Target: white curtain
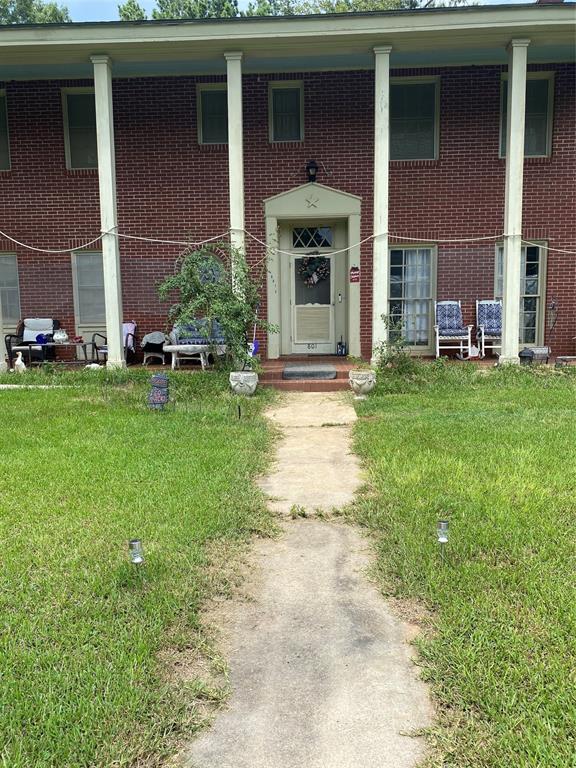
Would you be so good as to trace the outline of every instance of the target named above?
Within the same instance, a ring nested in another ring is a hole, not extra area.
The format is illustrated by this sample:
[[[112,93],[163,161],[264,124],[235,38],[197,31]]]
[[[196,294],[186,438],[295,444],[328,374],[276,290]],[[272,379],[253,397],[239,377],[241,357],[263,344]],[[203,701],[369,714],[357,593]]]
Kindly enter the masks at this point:
[[[428,344],[429,324],[431,254],[429,249],[406,249],[405,253],[404,292],[404,307],[403,320],[405,337],[411,344],[420,345]]]

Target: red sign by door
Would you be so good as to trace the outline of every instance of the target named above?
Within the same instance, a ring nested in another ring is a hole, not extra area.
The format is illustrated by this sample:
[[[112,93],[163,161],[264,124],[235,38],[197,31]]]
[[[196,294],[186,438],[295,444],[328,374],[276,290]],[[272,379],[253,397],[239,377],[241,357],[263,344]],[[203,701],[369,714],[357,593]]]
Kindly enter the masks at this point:
[[[360,281],[360,268],[357,266],[353,266],[350,268],[349,277],[349,282],[352,283],[359,283]]]

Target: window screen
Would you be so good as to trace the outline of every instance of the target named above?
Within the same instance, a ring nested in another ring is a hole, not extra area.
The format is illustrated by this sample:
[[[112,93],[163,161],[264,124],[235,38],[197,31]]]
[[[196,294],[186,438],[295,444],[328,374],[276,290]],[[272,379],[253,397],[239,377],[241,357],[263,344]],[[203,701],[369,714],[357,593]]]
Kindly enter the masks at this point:
[[[434,159],[436,154],[436,83],[411,83],[409,84],[392,84],[390,90],[390,156],[391,160],[414,159]]]
[[[105,325],[105,309],[104,286],[102,253],[76,253],[74,257],[76,261],[76,268],[75,272],[76,280],[77,318],[79,325]]]
[[[97,168],[97,146],[96,127],[95,98],[93,93],[83,93],[81,94],[66,94],[68,129],[69,157],[70,169]]]
[[[20,307],[19,284],[17,262],[17,257],[14,255],[4,255],[3,253],[0,257],[0,294],[2,306],[2,317],[4,324],[12,326],[17,324],[20,319],[21,314]]]
[[[430,334],[432,323],[432,309],[433,287],[432,283],[433,253],[431,248],[399,248],[390,250],[390,296],[389,313],[392,324],[391,337],[395,339],[401,336],[411,345],[426,346],[430,343]]]
[[[273,141],[299,141],[302,139],[301,130],[301,90],[298,86],[297,88],[273,88],[271,93],[272,95],[272,137]]]
[[[0,170],[6,170],[10,168],[10,161],[9,144],[8,131],[7,110],[6,99],[5,95],[0,94]]]
[[[519,340],[520,344],[536,344],[540,342],[540,330],[542,322],[542,294],[544,288],[542,284],[543,256],[543,249],[537,246],[523,246],[521,253],[521,284]],[[495,298],[503,298],[503,264],[504,250],[503,246],[498,246],[496,254]]]
[[[525,156],[546,156],[549,151],[549,119],[550,97],[550,79],[528,79],[526,85],[525,143]],[[501,134],[501,155],[506,156],[506,142],[508,83],[506,79],[502,83]]]
[[[201,134],[200,141],[204,144],[218,144],[227,143],[228,139],[227,91],[223,89],[213,90],[200,90],[201,108]]]

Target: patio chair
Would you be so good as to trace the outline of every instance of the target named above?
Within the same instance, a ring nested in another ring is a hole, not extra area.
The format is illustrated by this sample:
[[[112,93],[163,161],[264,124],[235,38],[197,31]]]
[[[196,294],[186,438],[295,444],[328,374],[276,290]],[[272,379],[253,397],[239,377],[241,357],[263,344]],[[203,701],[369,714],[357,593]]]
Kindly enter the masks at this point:
[[[502,300],[476,300],[476,335],[480,358],[484,358],[487,350],[501,350],[502,322]]]
[[[447,300],[435,302],[435,312],[436,322],[434,326],[436,345],[436,358],[440,357],[440,349],[458,349],[461,357],[470,356],[472,325],[464,325],[463,321],[460,301]]]
[[[127,363],[130,354],[135,355],[135,339],[137,326],[135,322],[124,322],[122,325],[124,356]],[[107,336],[99,333],[94,333],[92,337],[93,351],[93,358],[95,362],[106,361],[108,354]],[[102,340],[101,343],[96,342],[98,338]]]
[[[207,318],[201,318],[192,323],[185,325],[175,325],[169,336],[169,344],[164,346],[164,352],[172,354],[172,370],[176,369],[183,359],[199,361],[203,370],[214,361],[214,355],[219,356],[226,354],[225,340],[219,323],[215,320],[209,328]]]
[[[47,341],[52,341],[54,331],[60,328],[59,320],[52,318],[25,318],[19,322],[15,334],[9,334],[5,336],[5,343],[10,367],[13,367],[15,357],[17,352],[21,352],[26,364],[32,364],[33,362],[42,363],[46,361],[55,359],[55,347],[46,347],[42,344],[35,343],[40,335],[44,336]]]
[[[155,331],[145,335],[141,341],[140,346],[144,354],[143,365],[146,365],[149,359],[160,359],[162,364],[165,364],[164,346],[167,340],[167,338],[163,332],[159,331]]]

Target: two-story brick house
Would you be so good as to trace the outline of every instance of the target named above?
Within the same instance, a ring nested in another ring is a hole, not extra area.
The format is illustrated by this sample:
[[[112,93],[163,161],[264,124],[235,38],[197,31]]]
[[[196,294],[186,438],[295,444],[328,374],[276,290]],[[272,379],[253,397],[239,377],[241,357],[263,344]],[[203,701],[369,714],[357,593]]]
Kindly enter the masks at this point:
[[[475,299],[504,298],[503,359],[517,360],[518,345],[549,343],[556,354],[571,353],[576,332],[576,89],[573,3],[534,4],[305,17],[163,22],[95,23],[0,28],[0,232],[0,276],[4,329],[13,327],[20,317],[51,316],[75,334],[108,331],[111,364],[122,365],[121,320],[136,320],[140,334],[166,328],[167,308],[158,300],[156,284],[172,270],[183,241],[200,241],[226,232],[255,265],[270,255],[262,313],[281,330],[262,342],[268,357],[301,353],[332,353],[342,336],[351,354],[368,356],[385,333],[381,314],[400,316],[415,351],[431,352],[434,299],[461,299],[466,321],[474,324]],[[313,251],[327,258],[328,273],[312,287],[306,285],[301,257]]]

